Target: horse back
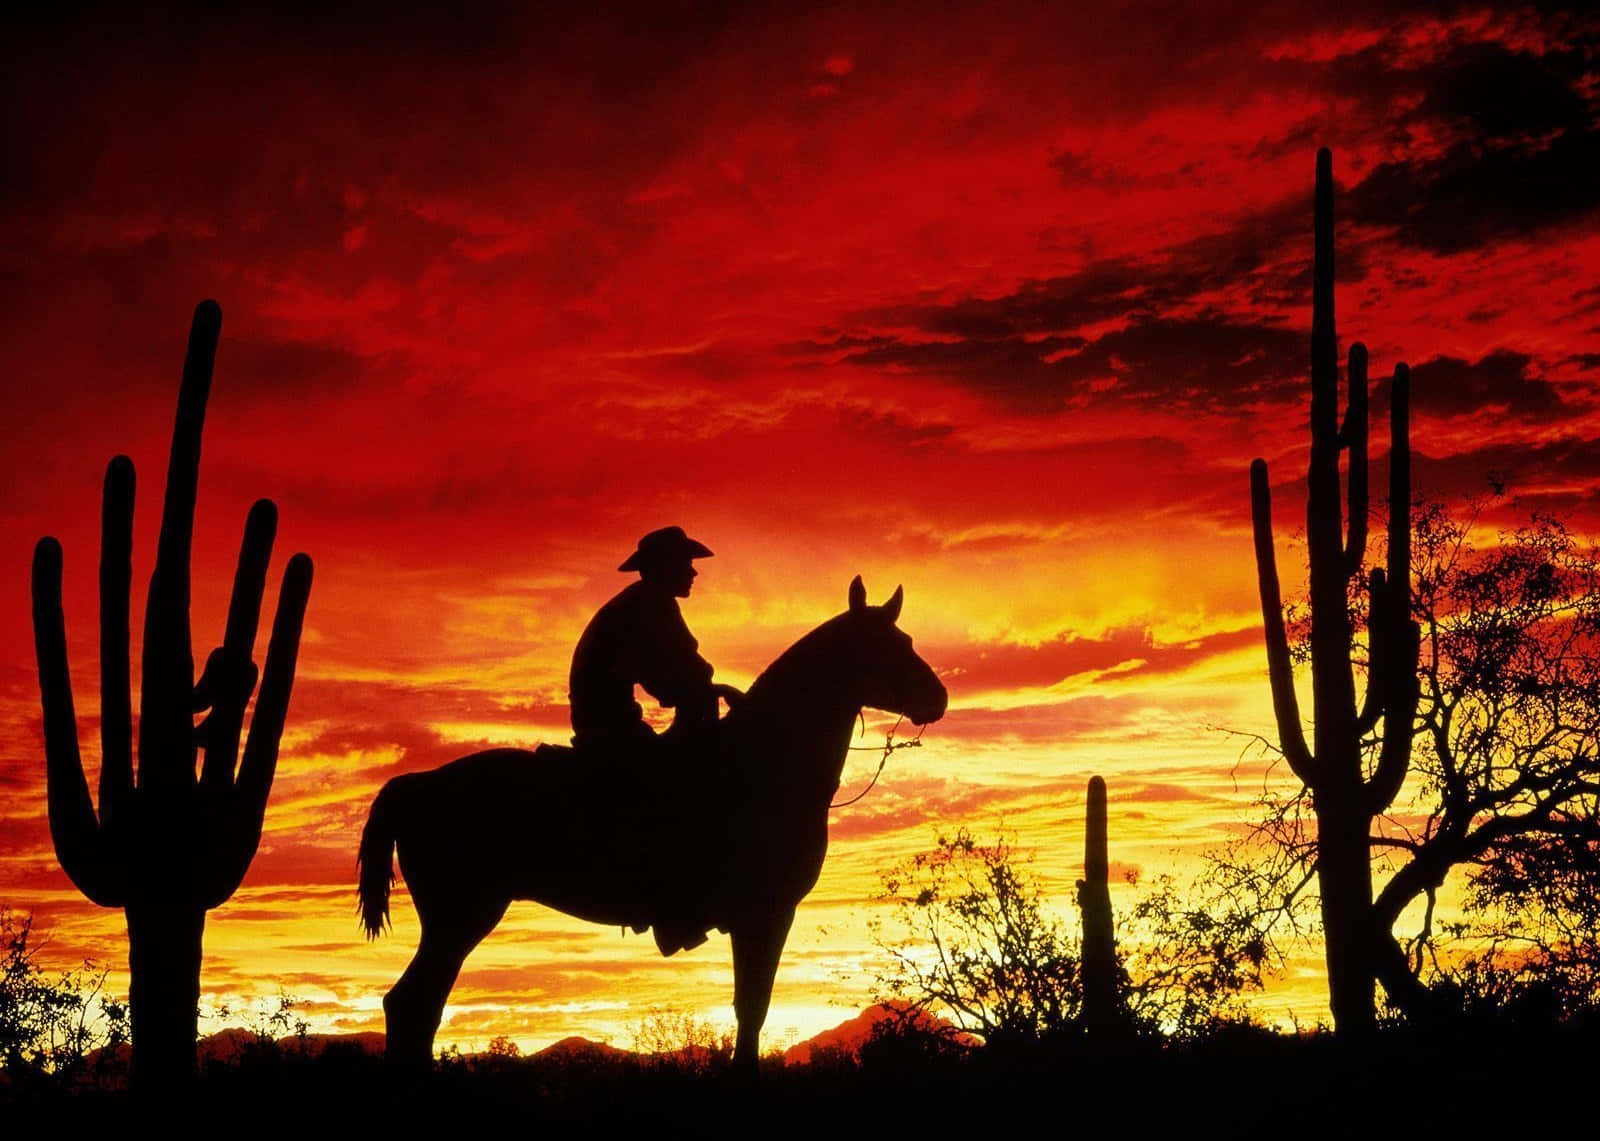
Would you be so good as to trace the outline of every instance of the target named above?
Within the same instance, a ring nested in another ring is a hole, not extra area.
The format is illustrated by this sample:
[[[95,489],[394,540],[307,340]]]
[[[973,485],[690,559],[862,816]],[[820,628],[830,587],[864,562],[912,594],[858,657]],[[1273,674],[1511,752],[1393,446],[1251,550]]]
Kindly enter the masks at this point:
[[[668,757],[590,757],[564,746],[542,745],[533,750],[502,748],[481,751],[400,780],[411,783],[409,800],[419,825],[401,845],[401,868],[411,882],[412,869],[460,884],[467,879],[506,898],[534,899],[593,922],[636,922],[653,913],[659,900],[687,890],[731,905],[782,897],[796,902],[814,883],[826,846],[826,817],[796,831],[791,807],[751,803],[750,770],[733,774],[710,765],[673,765]]]

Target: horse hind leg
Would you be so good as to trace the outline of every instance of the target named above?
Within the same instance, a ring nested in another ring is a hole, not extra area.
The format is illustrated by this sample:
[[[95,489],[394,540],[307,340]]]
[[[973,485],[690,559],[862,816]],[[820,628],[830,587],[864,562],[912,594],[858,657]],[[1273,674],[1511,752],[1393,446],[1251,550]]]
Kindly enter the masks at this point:
[[[383,1000],[386,1019],[385,1059],[390,1063],[408,1068],[426,1069],[431,1067],[433,1044],[443,1010],[466,957],[498,923],[508,906],[506,901],[471,913],[424,919],[420,944],[408,967]]]

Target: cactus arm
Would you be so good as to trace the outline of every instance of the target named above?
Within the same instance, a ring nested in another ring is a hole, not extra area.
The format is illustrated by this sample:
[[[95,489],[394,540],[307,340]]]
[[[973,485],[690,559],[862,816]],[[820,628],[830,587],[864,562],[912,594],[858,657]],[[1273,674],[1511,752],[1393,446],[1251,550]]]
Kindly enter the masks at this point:
[[[270,500],[262,499],[253,505],[247,519],[230,602],[223,645],[208,663],[206,674],[212,677],[212,713],[208,720],[201,780],[204,785],[220,788],[232,788],[244,711],[257,676],[251,657],[256,636],[266,575],[277,522],[276,508]]]
[[[1271,526],[1271,502],[1267,466],[1263,460],[1257,458],[1251,465],[1252,514],[1255,551],[1271,688],[1281,746],[1293,772],[1306,783],[1311,783],[1314,764],[1301,727],[1298,702],[1294,687],[1292,665],[1284,623]]]
[[[1345,576],[1352,576],[1358,571],[1364,556],[1367,542],[1369,497],[1368,476],[1368,387],[1367,377],[1368,355],[1365,346],[1359,342],[1352,346],[1348,356],[1348,403],[1345,421],[1341,436],[1349,453],[1348,464],[1348,538],[1344,554]]]
[[[239,790],[264,807],[274,774],[279,745],[292,689],[303,622],[313,576],[313,562],[305,553],[298,553],[290,559],[284,573],[263,673],[261,690],[245,747],[239,778]]]
[[[99,784],[99,806],[101,823],[110,832],[126,808],[133,789],[130,666],[130,601],[133,510],[136,484],[133,463],[125,456],[116,456],[107,466],[103,492],[101,561],[99,572],[100,602],[101,721],[102,757]]]
[[[221,322],[221,308],[213,301],[203,301],[195,309],[184,367],[171,449],[157,557],[147,601],[144,642],[138,774],[140,787],[187,788],[195,782],[192,713],[194,670],[189,621],[191,547],[202,429]]]
[[[285,570],[262,676],[261,688],[240,763],[230,830],[224,841],[226,850],[209,881],[208,907],[217,906],[231,895],[242,879],[259,845],[265,809],[274,777],[282,730],[286,719],[313,570],[310,557],[300,552],[291,558]]]
[[[1399,603],[1393,618],[1397,625],[1410,620],[1410,562],[1411,528],[1409,513],[1411,493],[1411,452],[1409,442],[1409,400],[1410,378],[1408,366],[1402,362],[1396,366],[1392,380],[1390,406],[1389,511],[1386,558],[1392,591]]]
[[[1391,390],[1390,426],[1391,440],[1387,558],[1389,573],[1384,611],[1389,640],[1394,654],[1386,670],[1383,748],[1369,787],[1369,802],[1374,812],[1384,811],[1399,792],[1409,769],[1414,723],[1420,692],[1417,670],[1420,657],[1420,625],[1410,620],[1410,523],[1409,368],[1403,363],[1396,365]]]
[[[1387,679],[1392,651],[1389,635],[1392,624],[1386,613],[1388,594],[1385,574],[1382,568],[1374,568],[1370,573],[1368,585],[1369,605],[1369,657],[1367,690],[1357,722],[1357,735],[1362,738],[1372,731],[1382,717],[1387,693]]]
[[[120,876],[106,854],[82,765],[68,663],[61,593],[62,553],[58,541],[47,536],[37,544],[32,567],[32,591],[35,643],[40,682],[46,757],[48,816],[53,843],[64,871],[82,893],[99,906],[122,906]]]
[[[1420,653],[1421,628],[1419,624],[1409,621],[1399,633],[1396,648],[1405,647],[1396,675],[1391,681],[1391,691],[1385,701],[1383,741],[1379,761],[1368,786],[1368,805],[1373,814],[1386,811],[1400,791],[1408,774],[1416,713],[1421,689],[1415,666]]]

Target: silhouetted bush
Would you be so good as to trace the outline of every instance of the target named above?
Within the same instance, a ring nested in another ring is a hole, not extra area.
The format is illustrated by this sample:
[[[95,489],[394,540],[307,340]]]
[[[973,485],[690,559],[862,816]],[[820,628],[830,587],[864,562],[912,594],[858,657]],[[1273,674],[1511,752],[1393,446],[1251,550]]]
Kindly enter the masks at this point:
[[[20,917],[0,904],[0,1068],[11,1083],[42,1077],[60,1079],[93,1076],[91,1062],[97,1058],[107,1065],[128,1036],[127,1006],[103,993],[108,970],[87,958],[80,966],[51,978],[37,962],[38,947],[30,914]]]
[[[1077,939],[1043,905],[1040,889],[1004,835],[991,845],[980,845],[964,827],[949,836],[939,836],[933,851],[919,853],[883,874],[879,901],[890,905],[900,935],[887,935],[880,921],[873,928],[876,941],[891,957],[891,967],[877,978],[885,1004],[932,1009],[990,1045],[1036,1041],[1076,1029],[1083,998]]]
[[[973,1039],[948,1022],[933,1018],[919,1007],[891,1008],[884,1017],[873,1025],[865,1042],[861,1044],[857,1055],[859,1068],[875,1073],[924,1073],[950,1068],[968,1057],[975,1045]]]
[[[884,873],[878,901],[890,905],[891,920],[872,923],[873,938],[890,956],[890,966],[877,978],[881,1000],[910,1014],[884,1029],[884,1052],[942,1054],[951,1043],[975,1034],[987,1048],[1021,1054],[1046,1041],[1057,1049],[1083,1037],[1083,978],[1077,932],[1052,914],[1025,860],[1006,837],[981,845],[964,828]],[[1250,1022],[1241,995],[1258,987],[1275,954],[1246,915],[1225,898],[1201,899],[1198,886],[1186,894],[1171,877],[1160,877],[1118,921],[1118,998],[1131,1035],[1152,1038],[1205,1036],[1219,1025]],[[940,1034],[924,1011],[949,1019],[953,1037]],[[909,1015],[922,1015],[924,1023],[918,1026]]]
[[[731,1064],[734,1052],[735,1036],[733,1030],[698,1018],[690,1011],[657,1007],[647,1010],[632,1033],[632,1047],[640,1065],[650,1069],[667,1070],[689,1074],[706,1074],[726,1069]]]

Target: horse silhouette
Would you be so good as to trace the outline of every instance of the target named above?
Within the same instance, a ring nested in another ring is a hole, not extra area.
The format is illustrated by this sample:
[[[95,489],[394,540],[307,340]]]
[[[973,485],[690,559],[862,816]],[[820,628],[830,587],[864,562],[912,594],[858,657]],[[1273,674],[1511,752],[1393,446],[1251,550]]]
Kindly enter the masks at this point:
[[[779,959],[798,903],[816,883],[826,854],[829,803],[837,789],[855,723],[864,706],[902,714],[921,726],[944,716],[947,690],[896,625],[904,595],[899,587],[882,606],[868,606],[860,576],[850,584],[848,609],[801,638],[759,676],[743,701],[709,731],[701,750],[646,767],[616,758],[592,758],[561,746],[490,750],[387,782],[373,802],[359,848],[359,899],[367,936],[376,938],[387,921],[395,851],[421,923],[420,946],[384,1002],[389,1060],[426,1066],[446,1001],[466,956],[498,923],[512,900],[533,900],[590,922],[637,926],[692,917],[730,933],[735,971],[736,1067],[753,1072]]]

